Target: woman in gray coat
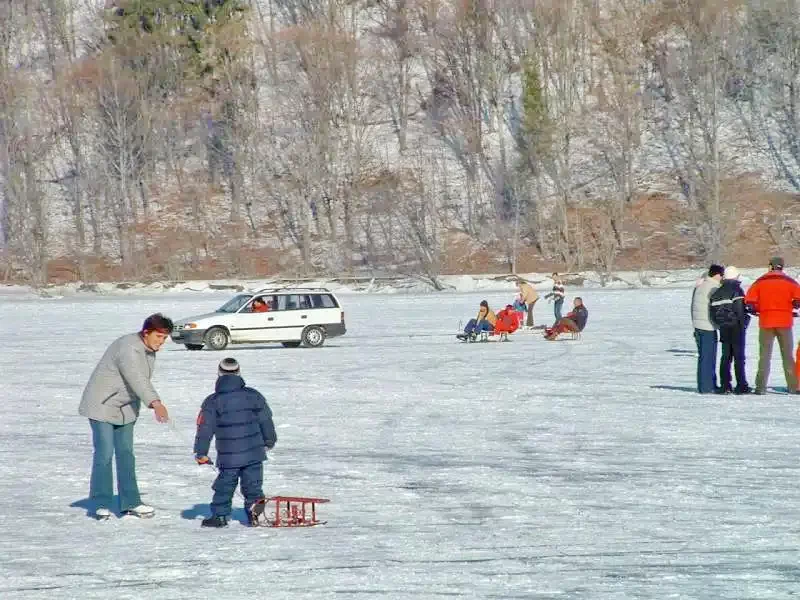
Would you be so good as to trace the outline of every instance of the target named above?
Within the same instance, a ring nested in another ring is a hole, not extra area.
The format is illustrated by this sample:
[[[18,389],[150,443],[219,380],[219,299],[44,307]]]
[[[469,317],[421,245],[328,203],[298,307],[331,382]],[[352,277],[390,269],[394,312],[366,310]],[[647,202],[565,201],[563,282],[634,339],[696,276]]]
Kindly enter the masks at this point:
[[[90,486],[90,498],[95,506],[95,516],[99,519],[110,518],[110,507],[113,496],[112,459],[116,454],[117,482],[121,513],[141,517],[152,517],[155,509],[142,503],[136,478],[133,448],[133,429],[142,404],[154,410],[157,420],[163,423],[169,420],[168,412],[150,381],[154,369],[155,355],[172,332],[173,322],[157,312],[146,319],[140,332],[121,336],[110,345],[93,372],[84,391],[78,413],[89,419],[93,437],[94,453]]]

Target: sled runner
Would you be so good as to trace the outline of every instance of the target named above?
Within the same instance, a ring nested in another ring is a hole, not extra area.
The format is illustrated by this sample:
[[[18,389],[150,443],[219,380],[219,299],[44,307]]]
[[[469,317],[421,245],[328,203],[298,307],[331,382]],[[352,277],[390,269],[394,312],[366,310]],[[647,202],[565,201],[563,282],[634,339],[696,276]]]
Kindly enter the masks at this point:
[[[257,502],[251,510],[258,525],[272,527],[307,527],[326,523],[317,519],[316,510],[316,504],[328,503],[330,499],[309,497],[275,496]],[[267,509],[272,502],[276,503],[272,517],[268,516]]]
[[[507,332],[488,332],[484,331],[471,336],[463,333],[456,334],[457,339],[466,342],[496,342],[498,341],[505,342],[509,341]]]

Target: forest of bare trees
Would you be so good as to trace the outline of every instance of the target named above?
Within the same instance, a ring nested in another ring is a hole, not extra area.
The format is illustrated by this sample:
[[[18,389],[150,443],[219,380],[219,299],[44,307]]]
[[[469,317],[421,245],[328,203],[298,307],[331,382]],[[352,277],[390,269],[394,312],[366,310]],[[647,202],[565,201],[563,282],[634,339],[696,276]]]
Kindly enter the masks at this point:
[[[794,0],[0,0],[0,279],[45,284],[56,264],[84,282],[102,277],[183,279],[201,274],[242,275],[392,271],[419,275],[433,282],[453,264],[453,253],[487,247],[497,259],[498,270],[515,271],[521,256],[534,255],[566,269],[591,266],[610,272],[626,248],[645,243],[632,233],[635,202],[647,196],[679,204],[684,257],[719,258],[740,224],[730,196],[745,175],[766,191],[800,195],[800,12]],[[790,202],[768,223],[776,243],[800,243]]]

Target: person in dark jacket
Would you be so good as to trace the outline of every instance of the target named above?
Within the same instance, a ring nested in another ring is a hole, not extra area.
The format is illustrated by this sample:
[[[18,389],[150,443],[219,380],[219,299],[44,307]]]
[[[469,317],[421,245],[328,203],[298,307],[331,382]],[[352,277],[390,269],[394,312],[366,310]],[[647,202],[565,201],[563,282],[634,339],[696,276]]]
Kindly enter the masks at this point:
[[[750,320],[744,302],[745,295],[740,283],[738,270],[733,265],[725,268],[721,286],[712,292],[710,299],[710,316],[713,323],[719,330],[719,336],[722,347],[722,354],[720,366],[720,385],[719,392],[725,394],[729,393],[744,394],[750,393],[751,389],[747,382],[745,367],[745,348],[746,330]],[[732,389],[731,370],[731,364],[733,360],[736,379],[736,389]]]
[[[224,527],[231,512],[233,496],[239,481],[245,501],[245,506],[251,525],[255,525],[255,518],[250,509],[258,501],[263,499],[263,463],[266,459],[266,448],[273,448],[277,439],[271,411],[264,397],[256,390],[246,386],[241,376],[238,362],[232,358],[225,358],[220,363],[214,393],[206,398],[197,419],[197,432],[194,448],[197,464],[211,464],[208,453],[212,437],[216,438],[218,476],[212,487],[214,493],[211,505],[212,517],[203,520],[202,527]]]
[[[564,284],[557,273],[553,273],[552,277],[554,284],[551,292],[545,295],[546,300],[553,299],[554,303],[554,313],[555,319],[554,324],[561,320],[562,316],[562,309],[565,297],[565,289]]]
[[[550,341],[556,340],[561,333],[575,333],[583,331],[586,325],[588,318],[588,311],[580,297],[574,298],[574,306],[573,310],[560,320],[551,328],[544,329],[544,338]]]

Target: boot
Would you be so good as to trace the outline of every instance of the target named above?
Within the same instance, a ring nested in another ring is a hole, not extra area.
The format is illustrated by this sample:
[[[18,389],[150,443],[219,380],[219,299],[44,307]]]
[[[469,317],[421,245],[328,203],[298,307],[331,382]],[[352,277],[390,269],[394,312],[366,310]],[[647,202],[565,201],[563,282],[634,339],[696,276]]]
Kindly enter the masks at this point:
[[[221,528],[226,527],[228,524],[226,516],[213,516],[203,520],[201,524],[202,527]]]

